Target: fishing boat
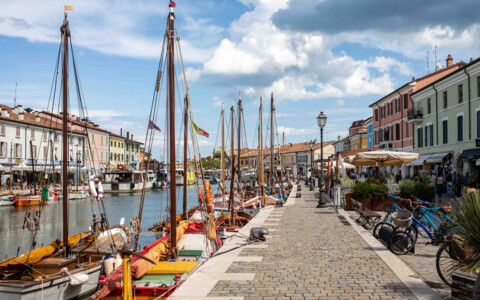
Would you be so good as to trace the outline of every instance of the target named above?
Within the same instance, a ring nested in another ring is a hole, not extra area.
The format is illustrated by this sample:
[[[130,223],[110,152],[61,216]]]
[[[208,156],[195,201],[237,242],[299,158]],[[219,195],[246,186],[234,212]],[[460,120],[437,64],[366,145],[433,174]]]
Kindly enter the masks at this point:
[[[18,206],[29,206],[40,205],[46,203],[50,201],[57,201],[58,199],[58,193],[56,192],[51,191],[47,190],[46,194],[47,196],[43,195],[43,198],[42,195],[44,193],[38,193],[18,194],[14,195],[13,200],[13,205]]]
[[[0,206],[10,206],[14,205],[15,195],[16,194],[10,193],[5,193],[1,195],[0,196]]]
[[[195,183],[195,172],[192,170],[187,170],[186,172],[186,176],[184,176],[185,171],[183,170],[185,169],[177,168],[176,171],[176,185],[184,185],[185,179],[186,178],[187,185],[191,185]]]
[[[124,226],[119,226],[115,228],[109,226],[103,204],[100,207],[100,220],[93,215],[92,227],[87,231],[69,235],[68,190],[67,182],[68,174],[68,155],[69,151],[68,134],[68,94],[68,66],[69,48],[71,44],[69,24],[66,11],[65,16],[61,29],[61,41],[54,78],[53,88],[57,89],[57,82],[61,82],[62,93],[53,94],[63,98],[62,136],[62,175],[63,179],[62,222],[63,226],[62,235],[62,240],[53,240],[50,245],[35,248],[37,235],[42,230],[40,226],[40,219],[42,215],[42,206],[47,203],[50,192],[44,187],[41,194],[36,194],[35,187],[32,194],[16,196],[16,205],[25,205],[27,210],[23,222],[23,229],[31,233],[28,237],[32,239],[27,253],[19,255],[20,247],[18,247],[16,256],[8,258],[0,262],[0,299],[15,300],[46,299],[81,299],[95,292],[103,266],[104,253],[115,253],[116,249],[128,246],[129,234]],[[101,202],[103,195],[98,194],[93,201]],[[40,209],[36,210],[31,206],[35,203],[40,204]],[[77,79],[77,95],[81,95]],[[75,79],[79,78],[75,67]],[[61,73],[61,80],[56,77]],[[63,70],[57,70],[60,65]],[[79,96],[78,102],[83,101]],[[93,249],[89,253],[86,249]]]
[[[137,191],[141,190],[145,187],[146,190],[151,190],[155,186],[157,178],[155,173],[151,169],[147,173],[144,171],[126,170],[124,171],[110,171],[103,174],[105,179],[103,184],[104,192],[107,193],[133,193]],[[149,175],[145,177],[145,173]]]

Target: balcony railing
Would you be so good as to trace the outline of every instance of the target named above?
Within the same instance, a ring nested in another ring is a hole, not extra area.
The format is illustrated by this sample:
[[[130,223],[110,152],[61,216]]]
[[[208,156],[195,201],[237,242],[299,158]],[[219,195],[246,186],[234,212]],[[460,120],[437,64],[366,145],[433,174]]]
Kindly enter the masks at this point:
[[[414,109],[409,109],[407,112],[407,119],[410,120],[422,120],[423,118],[423,110],[420,108],[412,108]]]

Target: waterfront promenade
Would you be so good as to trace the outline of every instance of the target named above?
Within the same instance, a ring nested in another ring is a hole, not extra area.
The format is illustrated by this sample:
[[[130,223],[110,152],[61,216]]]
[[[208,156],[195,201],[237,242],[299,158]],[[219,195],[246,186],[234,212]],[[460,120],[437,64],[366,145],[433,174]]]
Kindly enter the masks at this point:
[[[193,297],[197,299],[441,299],[405,263],[387,250],[364,230],[354,222],[350,215],[342,210],[337,214],[332,206],[316,209],[317,201],[312,193],[302,184],[302,197],[297,199],[290,197],[285,207],[267,208],[263,210],[236,236],[226,243],[219,253],[225,253],[209,260],[194,273],[173,295],[173,299],[185,299]],[[245,245],[246,238],[241,234],[249,235],[250,227],[265,226],[271,231],[266,242]]]

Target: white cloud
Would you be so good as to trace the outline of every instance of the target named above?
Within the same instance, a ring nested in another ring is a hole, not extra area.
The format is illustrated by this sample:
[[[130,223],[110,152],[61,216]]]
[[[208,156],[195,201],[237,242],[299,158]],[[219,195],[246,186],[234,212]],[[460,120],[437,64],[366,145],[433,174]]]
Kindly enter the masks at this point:
[[[308,134],[317,133],[318,129],[317,128],[299,129],[289,127],[279,126],[278,125],[277,132],[281,133],[285,132],[285,135],[291,136],[292,135],[304,135]]]
[[[77,46],[81,46],[104,53],[122,56],[152,59],[158,59],[161,49],[168,8],[166,2],[162,4],[157,1],[147,0],[139,4],[133,1],[103,1],[86,0],[74,3],[74,11],[69,13],[69,20],[73,41]],[[0,35],[25,38],[33,42],[48,42],[59,43],[59,28],[63,20],[63,7],[60,2],[48,1],[4,0],[0,13]],[[203,62],[211,56],[213,49],[209,48],[208,44],[201,47],[195,47],[188,38],[182,40],[182,49],[185,60],[192,62]],[[188,15],[184,18],[189,20],[185,35],[189,37],[194,37],[205,31],[211,33],[219,33],[221,30],[207,20],[201,19],[195,24]],[[158,22],[159,16],[164,16],[164,22]],[[218,34],[211,35],[218,39]],[[158,28],[152,27],[154,23]]]

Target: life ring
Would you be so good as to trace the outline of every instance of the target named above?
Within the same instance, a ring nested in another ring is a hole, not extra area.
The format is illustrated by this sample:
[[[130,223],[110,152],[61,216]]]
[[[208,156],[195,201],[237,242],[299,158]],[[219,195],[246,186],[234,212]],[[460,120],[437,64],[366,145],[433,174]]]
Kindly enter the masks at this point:
[[[203,194],[201,189],[199,186],[198,191],[199,203],[202,204],[203,202]]]
[[[125,166],[122,164],[118,164],[117,167],[118,170],[123,171],[125,170]]]
[[[210,182],[207,180],[206,179],[204,183],[205,189],[205,193],[207,210],[209,213],[213,212],[214,208],[213,199]]]
[[[103,199],[104,195],[103,191],[103,187],[100,181],[97,177],[93,176],[92,175],[89,179],[89,185],[90,193],[94,199],[100,200]]]

